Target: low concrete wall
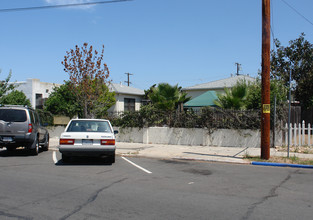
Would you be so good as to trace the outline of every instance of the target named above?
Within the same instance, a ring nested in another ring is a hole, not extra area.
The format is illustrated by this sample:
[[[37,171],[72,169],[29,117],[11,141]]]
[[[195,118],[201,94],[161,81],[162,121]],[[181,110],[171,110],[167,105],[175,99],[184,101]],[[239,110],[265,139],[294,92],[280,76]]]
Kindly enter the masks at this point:
[[[207,142],[209,146],[237,147],[251,147],[253,148],[258,147],[259,149],[261,141],[260,136],[260,131],[256,130],[240,130],[222,129],[218,129],[213,132],[213,133],[206,136],[208,140]]]
[[[144,129],[134,128],[119,128],[115,127],[112,129],[120,131],[119,132],[116,136],[116,141],[122,142],[137,143],[144,143],[143,139],[144,137]]]
[[[210,132],[206,129],[199,129],[195,128],[191,129],[183,128],[154,127],[146,128],[122,128],[114,127],[114,130],[118,130],[119,132],[116,136],[117,142],[141,143],[148,144],[161,144],[199,146],[207,146],[230,147],[244,147],[259,148],[261,143],[259,130],[248,130],[250,129],[243,130],[217,129]],[[55,137],[59,138],[60,134],[64,131],[65,126],[49,127],[49,133],[51,138]],[[278,132],[276,135],[276,146],[282,146],[282,132]]]
[[[152,127],[151,127],[149,128],[125,128],[121,129],[115,128],[115,130],[119,130],[119,134],[116,136],[116,140],[122,142],[138,143],[155,144],[190,145],[207,146],[230,147],[246,147],[259,148],[261,141],[260,137],[261,135],[259,130],[251,130],[247,129],[243,130],[219,129],[210,132],[206,129],[199,129],[195,128],[191,129],[183,128]],[[282,146],[282,132],[277,132],[276,137],[275,146]]]
[[[195,129],[175,128],[153,127],[149,128],[147,128],[148,138],[146,139],[146,143],[166,144],[179,145],[204,145],[203,142],[203,137],[205,137],[205,133],[204,135],[205,130],[203,129]]]
[[[46,128],[48,129],[50,138],[59,138],[62,132],[64,132],[65,128],[65,126],[50,126]]]

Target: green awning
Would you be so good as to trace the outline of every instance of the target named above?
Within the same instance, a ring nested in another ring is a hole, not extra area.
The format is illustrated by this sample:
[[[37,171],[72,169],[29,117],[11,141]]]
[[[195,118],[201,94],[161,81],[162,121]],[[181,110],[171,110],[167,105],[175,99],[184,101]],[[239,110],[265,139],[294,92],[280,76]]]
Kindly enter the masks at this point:
[[[204,93],[185,103],[184,102],[184,107],[196,107],[213,106],[217,106],[214,104],[214,100],[217,100],[218,98],[215,91],[208,91]]]

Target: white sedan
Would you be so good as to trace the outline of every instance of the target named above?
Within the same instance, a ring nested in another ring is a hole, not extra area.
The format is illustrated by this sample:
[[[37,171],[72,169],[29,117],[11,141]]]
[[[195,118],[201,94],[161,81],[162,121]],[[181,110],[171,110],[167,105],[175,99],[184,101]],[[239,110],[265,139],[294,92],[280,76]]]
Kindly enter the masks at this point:
[[[115,163],[115,153],[116,149],[115,142],[115,135],[118,131],[113,131],[113,128],[108,120],[100,119],[72,119],[68,124],[65,129],[65,131],[61,134],[59,144],[59,150],[62,155],[63,162],[67,162],[72,156],[88,156],[109,157],[111,163]]]

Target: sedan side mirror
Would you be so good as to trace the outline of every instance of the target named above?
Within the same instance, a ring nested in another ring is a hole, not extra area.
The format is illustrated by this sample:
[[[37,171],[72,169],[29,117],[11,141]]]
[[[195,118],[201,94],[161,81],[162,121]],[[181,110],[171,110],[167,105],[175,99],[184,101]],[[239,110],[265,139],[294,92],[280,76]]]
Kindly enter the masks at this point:
[[[119,133],[118,130],[114,130],[114,134],[118,134]]]

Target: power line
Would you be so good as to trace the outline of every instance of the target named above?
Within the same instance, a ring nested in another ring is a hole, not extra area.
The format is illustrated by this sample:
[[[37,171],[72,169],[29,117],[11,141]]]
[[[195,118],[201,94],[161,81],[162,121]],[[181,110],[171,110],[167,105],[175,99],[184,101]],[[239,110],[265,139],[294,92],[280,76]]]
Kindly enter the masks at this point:
[[[274,12],[273,1],[271,1],[271,6],[270,4],[271,10],[271,26],[270,28],[272,36],[273,43],[274,47],[274,51],[276,51],[277,47],[276,46],[275,40],[274,29]]]
[[[134,1],[132,0],[112,0],[108,1],[103,1],[93,2],[81,3],[67,4],[59,5],[41,6],[30,7],[18,8],[0,9],[0,13],[7,12],[23,11],[34,10],[51,9],[56,8],[73,7],[81,6],[94,5],[100,4],[115,3],[130,1]]]
[[[283,2],[289,7],[293,10],[300,16],[304,19],[309,23],[312,25],[313,25],[313,22],[312,22],[303,15],[297,10],[292,6],[284,0],[280,0]]]

